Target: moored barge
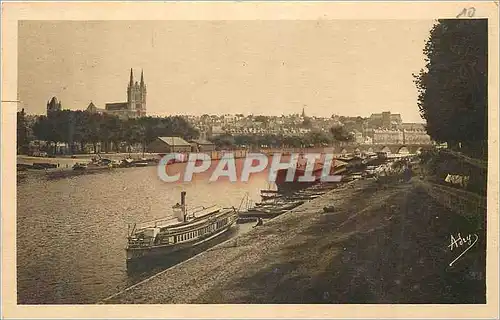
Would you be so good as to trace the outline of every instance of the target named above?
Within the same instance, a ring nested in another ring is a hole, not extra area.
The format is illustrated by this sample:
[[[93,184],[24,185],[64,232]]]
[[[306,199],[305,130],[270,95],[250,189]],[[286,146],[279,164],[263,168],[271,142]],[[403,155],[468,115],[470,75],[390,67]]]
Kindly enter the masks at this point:
[[[306,175],[307,162],[304,158],[300,158],[297,163],[294,175],[289,182],[287,178],[289,168],[281,169],[277,170],[276,181],[277,188],[280,192],[295,191],[309,187],[321,181],[321,180],[325,174],[332,175],[340,175],[347,170],[347,163],[343,161],[335,160],[331,163],[330,168],[324,168],[324,163],[320,161],[315,163],[310,173],[313,179],[312,181],[304,182],[299,178]],[[339,181],[340,183],[340,176]]]

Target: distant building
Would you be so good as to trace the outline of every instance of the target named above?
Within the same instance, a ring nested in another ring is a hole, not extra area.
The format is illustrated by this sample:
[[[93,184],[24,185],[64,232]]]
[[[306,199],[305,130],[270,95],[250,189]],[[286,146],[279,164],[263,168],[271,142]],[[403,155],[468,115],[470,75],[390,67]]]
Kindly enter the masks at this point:
[[[355,142],[359,144],[365,143],[364,142],[363,134],[357,130],[353,130],[351,133],[353,137]]]
[[[199,137],[200,139],[205,140],[207,139],[207,135],[208,135],[207,131],[208,131],[205,127],[201,128],[198,127],[197,129],[198,129],[200,134]]]
[[[60,101],[54,96],[47,104],[47,115],[52,112],[62,111],[62,105]]]
[[[396,127],[397,127],[402,124],[402,119],[400,114],[393,114],[392,115],[390,111],[386,111],[388,112],[376,113],[371,115],[369,119],[370,126],[374,128],[381,128],[390,129]]]
[[[431,138],[423,128],[422,130],[422,126],[413,126],[414,130],[406,129],[398,129],[394,130],[390,129],[370,129],[366,131],[366,136],[371,138],[373,144],[432,144]]]
[[[431,138],[426,131],[425,124],[421,123],[402,123],[401,126],[404,136],[404,144],[432,144]]]
[[[131,68],[130,73],[130,78],[129,83],[127,89],[127,102],[106,103],[105,108],[105,113],[117,116],[121,118],[133,118],[146,116],[146,102],[147,90],[145,85],[143,72],[141,72],[141,79],[139,84],[137,81],[134,82],[133,70]]]
[[[420,130],[421,131],[425,131],[425,124],[421,123],[402,123],[401,125],[401,129],[406,130],[416,131]]]
[[[191,144],[179,137],[158,137],[155,141],[151,142],[147,147],[147,152],[161,154],[177,152],[191,152]]]
[[[403,133],[404,141],[405,144],[432,144],[432,141],[430,137],[425,130],[410,130],[402,129]]]
[[[404,143],[404,138],[403,131],[399,130],[379,129],[375,129],[372,131],[372,135],[371,137],[374,145],[375,144],[399,144]]]
[[[98,113],[100,114],[105,113],[105,109],[103,109],[97,108],[93,102],[90,102],[90,103],[87,108],[86,111],[93,114]]]
[[[223,130],[222,126],[212,126],[210,132],[210,136],[213,137],[219,136],[225,134],[225,130]]]
[[[202,139],[198,139],[194,140],[191,140],[190,142],[193,148],[192,147],[192,151],[197,152],[211,152],[215,150],[215,144],[209,141]]]

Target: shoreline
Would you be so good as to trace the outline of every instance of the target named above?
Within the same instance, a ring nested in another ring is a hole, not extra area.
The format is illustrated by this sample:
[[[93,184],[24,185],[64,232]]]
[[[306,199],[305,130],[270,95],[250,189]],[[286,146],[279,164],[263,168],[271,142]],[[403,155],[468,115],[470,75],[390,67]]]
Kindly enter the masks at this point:
[[[78,163],[92,163],[92,158],[97,155],[80,155],[76,158],[66,157],[59,157],[55,158],[47,157],[39,157],[23,155],[17,155],[16,163],[18,167],[17,176],[19,179],[23,179],[27,176],[31,175],[46,176],[50,179],[56,179],[83,175],[94,174],[100,172],[108,172],[111,170],[90,170],[74,171],[73,166]],[[129,154],[117,153],[115,154],[106,154],[100,155],[105,159],[109,159],[113,161],[120,161],[130,157],[132,160],[148,159],[146,166],[158,166],[160,155],[148,153],[143,154],[141,153]],[[223,152],[218,151],[211,154],[211,161],[219,161]],[[243,159],[246,155],[246,153],[236,153],[234,160]],[[33,168],[34,164],[51,165],[57,167]],[[192,162],[186,157],[190,154],[186,153],[185,160],[175,162],[179,164],[184,164]],[[131,165],[129,166],[113,166],[112,169],[123,168],[133,168],[137,166]],[[19,166],[32,166],[23,170],[19,170]],[[341,160],[336,159],[337,161],[342,162]]]

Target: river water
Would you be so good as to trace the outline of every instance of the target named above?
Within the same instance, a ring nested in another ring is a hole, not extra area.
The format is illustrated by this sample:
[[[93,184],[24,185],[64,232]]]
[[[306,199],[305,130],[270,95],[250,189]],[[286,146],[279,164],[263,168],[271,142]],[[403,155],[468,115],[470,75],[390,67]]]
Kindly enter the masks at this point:
[[[187,204],[193,206],[218,204],[222,206],[238,206],[246,193],[254,202],[259,200],[260,189],[269,187],[266,173],[253,174],[248,182],[232,182],[226,181],[209,182],[207,176],[201,176],[191,182],[179,183],[165,183],[158,178],[156,166],[138,168],[116,169],[110,172],[78,176],[57,180],[47,180],[44,176],[32,175],[19,182],[17,188],[17,260],[18,304],[61,304],[94,303],[147,277],[168,266],[160,266],[139,272],[126,272],[125,250],[128,224],[160,218],[171,215],[171,206],[180,201],[180,191],[187,191]],[[228,237],[251,229],[251,225],[245,224],[237,226]]]

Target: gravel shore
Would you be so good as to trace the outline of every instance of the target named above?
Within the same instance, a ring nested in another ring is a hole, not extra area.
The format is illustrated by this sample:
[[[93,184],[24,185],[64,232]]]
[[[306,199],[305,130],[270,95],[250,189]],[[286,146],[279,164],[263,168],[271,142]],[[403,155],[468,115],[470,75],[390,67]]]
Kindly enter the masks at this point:
[[[108,304],[141,304],[196,303],[227,304],[232,303],[480,303],[485,303],[485,232],[477,229],[461,217],[442,208],[411,183],[399,184],[386,188],[378,188],[374,182],[364,180],[347,184],[274,219],[265,224],[196,256],[104,301]],[[461,251],[451,251],[449,247],[450,235],[458,232],[478,234],[479,241],[450,268],[449,264]],[[335,212],[323,214],[323,207],[334,205]]]

